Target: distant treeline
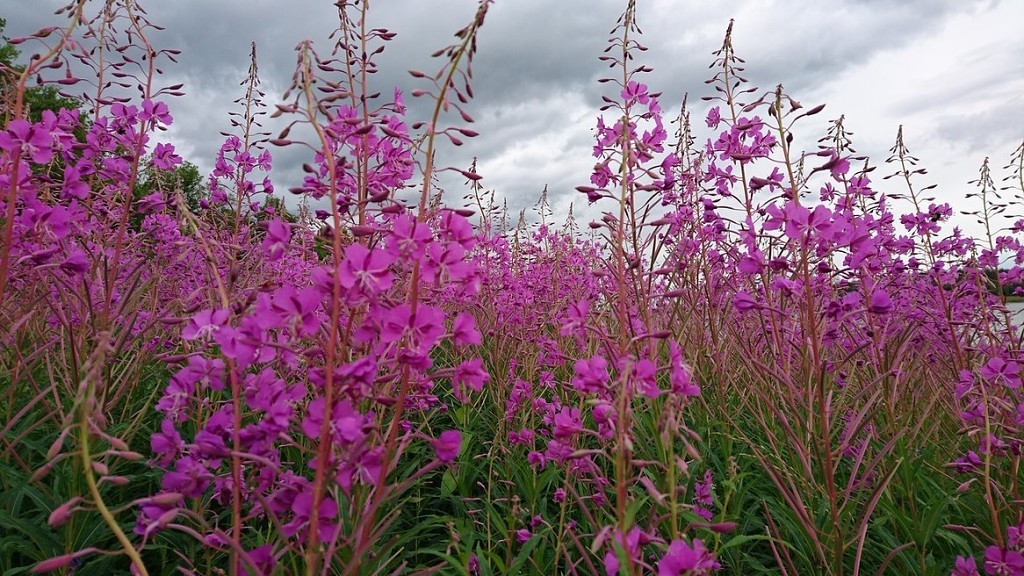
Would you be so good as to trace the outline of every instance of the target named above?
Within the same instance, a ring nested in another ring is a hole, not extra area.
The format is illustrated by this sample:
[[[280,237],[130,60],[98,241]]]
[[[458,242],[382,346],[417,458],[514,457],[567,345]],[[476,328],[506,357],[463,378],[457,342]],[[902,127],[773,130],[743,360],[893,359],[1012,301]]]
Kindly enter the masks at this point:
[[[997,270],[993,268],[983,270],[988,280],[988,288],[991,293],[1003,296],[1024,296],[1024,282],[1007,282],[1004,280],[1000,285],[998,274],[1007,272],[1007,270]]]

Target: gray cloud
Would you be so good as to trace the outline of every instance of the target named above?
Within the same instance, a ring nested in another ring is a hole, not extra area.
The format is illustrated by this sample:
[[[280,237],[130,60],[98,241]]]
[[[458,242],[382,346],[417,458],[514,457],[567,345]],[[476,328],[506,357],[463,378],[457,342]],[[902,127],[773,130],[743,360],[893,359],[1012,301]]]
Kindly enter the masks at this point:
[[[829,114],[848,113],[876,161],[895,130],[895,117],[907,116],[911,124],[926,114],[935,121],[923,132],[929,137],[955,140],[959,151],[975,153],[993,143],[1020,138],[1024,44],[1018,35],[1005,34],[991,38],[997,49],[1020,55],[1000,70],[990,68],[991,52],[983,49],[952,63],[943,84],[883,102],[873,94],[899,85],[888,86],[858,85],[855,80],[868,69],[914,67],[915,62],[886,61],[936,37],[958,38],[948,23],[976,20],[995,9],[1024,17],[1022,6],[991,1],[919,0],[896,3],[871,0],[760,2],[709,3],[696,0],[651,0],[639,3],[638,20],[645,34],[640,40],[651,49],[635,56],[656,70],[645,79],[655,91],[663,91],[662,107],[673,112],[684,93],[691,94],[691,103],[710,91],[703,81],[715,72],[707,69],[731,16],[736,19],[733,39],[737,54],[747,60],[747,79],[765,91],[782,82],[789,93],[806,104],[829,97],[840,105],[829,107]],[[581,202],[572,188],[589,180],[591,132],[603,94],[615,95],[616,88],[595,81],[611,72],[597,60],[625,3],[617,0],[519,0],[495,2],[481,33],[473,83],[476,99],[468,107],[482,136],[460,148],[443,148],[439,162],[465,168],[476,155],[487,187],[496,189],[516,209],[532,206],[546,183],[554,204],[566,209],[569,201]],[[227,114],[242,91],[251,40],[258,44],[260,74],[269,105],[276,102],[290,81],[295,62],[294,46],[309,37],[323,54],[331,49],[326,37],[337,25],[336,10],[328,0],[178,0],[148,3],[151,18],[168,29],[155,39],[160,45],[183,49],[179,65],[168,67],[168,83],[185,82],[188,95],[171,103],[176,123],[168,135],[188,158],[208,170],[221,140],[218,132],[229,129]],[[476,3],[459,0],[393,0],[373,2],[369,25],[385,27],[399,34],[378,58],[380,71],[373,79],[373,87],[388,96],[395,85],[405,91],[424,86],[407,75],[410,67],[433,73],[441,63],[428,57],[431,52],[457,40],[451,35],[472,18]],[[57,0],[34,0],[5,7],[9,35],[22,35],[54,22],[49,9],[61,5]],[[294,148],[275,151],[275,183],[280,191],[301,181],[301,165],[310,155]],[[426,103],[407,97],[411,120],[427,115]],[[445,178],[454,200],[461,196],[459,178]],[[969,29],[958,34],[985,35],[992,31]],[[961,70],[973,70],[976,75],[966,81]],[[276,132],[281,124],[267,123]]]

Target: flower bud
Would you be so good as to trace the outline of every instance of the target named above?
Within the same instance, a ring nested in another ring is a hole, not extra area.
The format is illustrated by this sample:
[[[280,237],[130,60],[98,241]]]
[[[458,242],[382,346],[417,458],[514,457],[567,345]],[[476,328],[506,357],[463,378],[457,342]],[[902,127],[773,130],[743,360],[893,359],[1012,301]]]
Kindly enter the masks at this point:
[[[53,510],[49,516],[48,523],[51,527],[59,527],[66,523],[77,509],[76,505],[83,500],[81,497],[76,496]]]

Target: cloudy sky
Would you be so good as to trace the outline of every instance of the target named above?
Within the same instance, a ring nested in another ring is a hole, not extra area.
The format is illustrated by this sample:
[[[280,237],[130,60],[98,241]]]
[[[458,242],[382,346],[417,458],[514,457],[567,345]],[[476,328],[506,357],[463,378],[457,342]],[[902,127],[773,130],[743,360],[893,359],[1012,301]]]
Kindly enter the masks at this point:
[[[637,58],[656,70],[645,78],[653,91],[662,91],[662,107],[674,111],[685,92],[693,103],[709,91],[703,81],[714,72],[707,70],[730,18],[735,18],[735,52],[747,61],[747,79],[765,91],[779,83],[806,107],[826,102],[826,111],[797,128],[809,144],[825,133],[826,122],[844,113],[857,150],[882,163],[901,123],[910,149],[930,172],[920,184],[940,184],[934,195],[962,210],[972,206],[963,200],[984,157],[991,156],[998,180],[1014,149],[1024,140],[1024,2],[1017,0],[758,0],[710,2],[706,0],[638,0],[638,19],[648,51]],[[611,94],[610,86],[596,83],[608,70],[598,59],[625,0],[497,0],[480,35],[471,112],[481,136],[460,149],[444,148],[438,162],[465,167],[477,155],[485,186],[507,199],[512,212],[532,206],[546,184],[557,214],[564,215],[573,201],[578,215],[586,200],[573,190],[589,180],[593,127],[603,94]],[[161,47],[181,48],[180,64],[167,66],[167,83],[183,82],[188,95],[169,102],[176,122],[167,136],[186,158],[208,171],[221,140],[247,69],[250,41],[257,42],[262,87],[270,103],[276,103],[291,79],[297,42],[309,38],[324,52],[329,51],[328,36],[337,24],[336,11],[330,0],[167,0],[143,3],[153,21],[167,28],[152,39]],[[468,0],[373,0],[370,25],[398,33],[380,57],[375,89],[386,92],[424,87],[406,74],[408,69],[437,70],[428,54],[452,42],[452,33],[471,20],[476,4]],[[25,35],[43,26],[62,23],[51,12],[65,2],[54,0],[3,0],[8,36]],[[282,191],[299,182],[304,154],[295,147],[276,151],[274,183]],[[423,106],[412,103],[410,116],[424,115]],[[700,141],[710,135],[698,121]],[[966,217],[958,222],[975,231]],[[902,192],[886,181],[885,189]]]

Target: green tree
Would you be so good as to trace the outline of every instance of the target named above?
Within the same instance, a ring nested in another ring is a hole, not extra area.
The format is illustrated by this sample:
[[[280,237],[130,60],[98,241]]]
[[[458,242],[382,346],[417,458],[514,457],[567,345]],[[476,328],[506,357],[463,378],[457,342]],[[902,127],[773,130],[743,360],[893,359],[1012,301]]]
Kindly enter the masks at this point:
[[[14,46],[8,43],[7,37],[2,34],[7,24],[6,19],[0,18],[0,38],[4,44],[0,48],[0,103],[4,125],[10,118],[10,113],[13,105],[17,80],[24,68],[16,63],[20,55],[20,51]],[[82,109],[83,102],[79,99],[62,96],[55,85],[44,85],[27,88],[24,95],[23,104],[24,108],[27,112],[27,119],[33,122],[39,122],[45,110],[57,111],[62,108],[71,110]]]
[[[134,195],[137,200],[157,190],[171,192],[176,189],[181,189],[189,210],[194,213],[198,214],[200,210],[200,201],[208,194],[203,182],[203,177],[198,167],[189,161],[185,161],[172,171],[163,171],[155,169],[147,157],[142,163],[145,167],[140,175],[140,183],[136,186]]]

